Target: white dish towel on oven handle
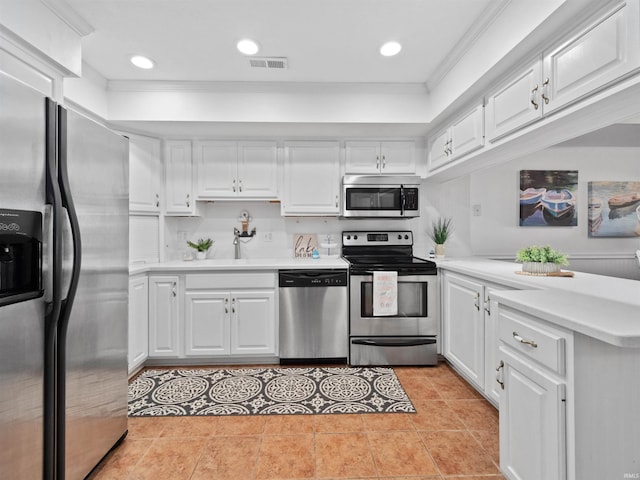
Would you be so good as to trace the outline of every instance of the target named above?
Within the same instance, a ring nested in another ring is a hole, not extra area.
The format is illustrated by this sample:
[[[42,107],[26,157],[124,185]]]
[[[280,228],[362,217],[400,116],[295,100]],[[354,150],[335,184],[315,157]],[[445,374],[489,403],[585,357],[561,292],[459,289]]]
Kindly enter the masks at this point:
[[[397,289],[397,279],[398,275],[396,271],[373,271],[373,316],[394,316],[398,314]]]

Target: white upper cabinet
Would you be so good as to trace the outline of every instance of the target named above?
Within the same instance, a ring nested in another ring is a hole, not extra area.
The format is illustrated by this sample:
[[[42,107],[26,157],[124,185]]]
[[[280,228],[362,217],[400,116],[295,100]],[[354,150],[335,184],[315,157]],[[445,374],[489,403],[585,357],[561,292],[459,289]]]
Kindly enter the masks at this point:
[[[165,143],[165,214],[172,216],[191,216],[196,215],[196,208],[193,196],[192,175],[192,153],[191,142],[187,140],[172,140]]]
[[[371,141],[347,141],[345,144],[346,158],[345,173],[350,174],[415,174],[416,168],[414,154],[414,141],[385,141],[381,142]]]
[[[129,139],[129,167],[130,171],[129,182],[129,209],[131,213],[159,215],[160,211],[162,174],[162,165],[160,139],[136,135],[127,135]]]
[[[545,53],[487,97],[486,118],[487,140],[494,141],[560,108],[571,104],[603,88],[640,67],[640,14],[637,0],[630,0],[621,3],[554,48]]]
[[[492,141],[542,117],[541,99],[540,94],[542,73],[542,60],[539,58],[512,77],[509,81],[496,91],[487,97],[486,108],[486,135],[488,140]]]
[[[340,210],[339,206],[340,168],[340,151],[338,142],[330,141],[322,141],[310,142],[300,141],[285,143],[283,198],[281,206],[281,213],[285,216],[303,215],[308,216],[318,215],[337,216]]]
[[[545,111],[549,112],[565,105],[613,81],[640,66],[640,15],[637,1],[627,1],[606,14],[579,34],[550,52],[545,54],[543,67],[544,75],[542,92]]]
[[[484,146],[484,108],[481,103],[475,107],[460,117],[444,130],[435,135],[431,140],[429,146],[429,168],[433,169],[452,160]]]
[[[277,198],[278,190],[278,169],[277,146],[275,141],[199,141],[194,143],[194,161],[197,173],[197,199],[236,199],[241,198],[264,199],[272,199]]]

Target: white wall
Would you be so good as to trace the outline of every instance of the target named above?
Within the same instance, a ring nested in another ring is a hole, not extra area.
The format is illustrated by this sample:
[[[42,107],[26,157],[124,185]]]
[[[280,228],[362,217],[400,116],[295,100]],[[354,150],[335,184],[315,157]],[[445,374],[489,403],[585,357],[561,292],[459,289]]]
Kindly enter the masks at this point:
[[[233,227],[241,229],[241,223],[238,218],[243,210],[247,210],[252,218],[249,228],[256,228],[257,235],[250,240],[241,238],[241,258],[280,258],[293,256],[293,236],[298,233],[318,234],[318,243],[328,234],[332,234],[335,240],[340,242],[342,231],[349,230],[383,229],[413,230],[416,237],[420,236],[419,219],[397,220],[349,220],[332,217],[281,217],[279,203],[233,201],[225,202],[200,203],[201,217],[165,217],[164,246],[165,260],[180,260],[184,251],[193,251],[187,247],[184,240],[179,240],[180,231],[189,240],[210,237],[215,241],[208,258],[234,258]],[[271,233],[271,241],[266,241],[264,237],[266,233]],[[325,251],[321,249],[319,254],[324,255]],[[340,246],[336,252],[340,254]],[[425,255],[427,252],[417,252]],[[426,242],[422,237],[421,242]]]
[[[476,204],[481,205],[481,216],[470,216],[470,245],[474,255],[514,255],[519,248],[532,244],[548,244],[570,255],[597,257],[631,256],[640,246],[640,237],[630,238],[589,238],[587,216],[588,182],[601,180],[640,181],[640,148],[592,147],[555,147],[514,160],[508,163],[471,174],[469,182],[470,191],[469,206]],[[578,190],[577,195],[578,223],[577,227],[519,227],[519,172],[524,169],[578,170]]]

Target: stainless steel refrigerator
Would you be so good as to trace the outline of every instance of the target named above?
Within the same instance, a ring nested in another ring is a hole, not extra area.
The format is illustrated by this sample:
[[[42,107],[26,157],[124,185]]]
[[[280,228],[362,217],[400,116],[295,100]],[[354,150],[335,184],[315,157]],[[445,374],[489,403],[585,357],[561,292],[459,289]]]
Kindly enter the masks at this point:
[[[108,452],[124,438],[127,432],[128,202],[128,140],[76,113],[65,109],[16,80],[0,72],[0,478],[13,479],[73,480],[85,478]]]

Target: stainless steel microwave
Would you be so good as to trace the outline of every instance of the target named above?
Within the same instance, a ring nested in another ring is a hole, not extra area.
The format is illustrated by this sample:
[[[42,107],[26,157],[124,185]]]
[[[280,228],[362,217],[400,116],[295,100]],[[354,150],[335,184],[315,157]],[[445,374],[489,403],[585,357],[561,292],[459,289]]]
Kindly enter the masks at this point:
[[[419,203],[420,199],[420,178],[416,176],[353,175],[343,177],[342,206],[341,216],[349,218],[407,218],[418,217],[420,213]]]

